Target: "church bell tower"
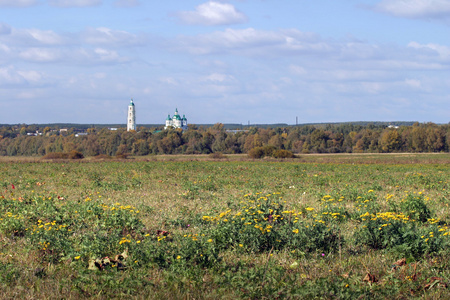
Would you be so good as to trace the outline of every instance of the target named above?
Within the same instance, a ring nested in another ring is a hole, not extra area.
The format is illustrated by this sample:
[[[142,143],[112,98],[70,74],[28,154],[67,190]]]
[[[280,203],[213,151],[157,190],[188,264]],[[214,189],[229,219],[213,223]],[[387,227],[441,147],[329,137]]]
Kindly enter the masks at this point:
[[[133,102],[133,100],[132,98],[128,107],[128,112],[127,131],[134,130],[136,130],[136,121],[135,110],[135,106]]]

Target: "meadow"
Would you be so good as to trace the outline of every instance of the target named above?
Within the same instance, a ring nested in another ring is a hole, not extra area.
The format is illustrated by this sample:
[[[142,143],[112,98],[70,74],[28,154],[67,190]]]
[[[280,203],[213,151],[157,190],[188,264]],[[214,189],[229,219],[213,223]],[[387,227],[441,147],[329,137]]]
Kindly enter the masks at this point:
[[[450,279],[450,154],[391,154],[347,155],[303,155],[297,159],[277,160],[250,160],[241,155],[218,157],[206,156],[151,156],[118,160],[97,160],[93,159],[48,161],[37,158],[0,158],[0,298],[43,299],[113,298],[172,299],[255,299],[278,298],[321,299],[448,299]]]

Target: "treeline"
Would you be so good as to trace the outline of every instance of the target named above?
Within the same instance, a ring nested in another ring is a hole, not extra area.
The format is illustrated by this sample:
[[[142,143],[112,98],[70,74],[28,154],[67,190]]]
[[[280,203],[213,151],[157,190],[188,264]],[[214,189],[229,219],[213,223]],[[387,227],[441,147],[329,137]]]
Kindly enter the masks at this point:
[[[290,126],[271,128],[259,128],[253,127],[247,130],[226,130],[223,124],[218,123],[211,127],[207,127],[191,125],[188,130],[184,131],[174,129],[168,130],[158,130],[161,128],[139,128],[137,132],[128,132],[123,128],[112,130],[105,128],[89,128],[85,130],[88,135],[77,135],[77,129],[73,128],[66,131],[60,131],[49,127],[41,128],[35,125],[15,127],[7,126],[0,127],[0,156],[43,156],[50,153],[61,152],[68,153],[75,150],[86,156],[131,154],[129,155],[171,154],[248,153],[254,148],[270,146],[274,149],[287,150],[296,153],[358,153],[369,152],[373,153],[406,152],[449,152],[450,146],[450,124],[440,125],[432,123],[421,124],[417,123],[410,126],[391,127],[373,124],[363,125],[349,123],[339,124]],[[32,137],[29,132],[38,134]]]

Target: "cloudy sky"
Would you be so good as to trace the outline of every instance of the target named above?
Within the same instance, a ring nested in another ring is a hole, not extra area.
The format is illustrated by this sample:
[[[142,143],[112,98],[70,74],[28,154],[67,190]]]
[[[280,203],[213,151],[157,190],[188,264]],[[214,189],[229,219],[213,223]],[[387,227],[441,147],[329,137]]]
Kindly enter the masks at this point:
[[[0,124],[30,123],[85,123],[89,124],[126,123],[126,110],[131,97],[136,105],[138,124],[162,123],[176,108],[187,117],[189,123],[295,123],[298,116],[298,123],[360,121],[411,121],[445,123],[450,122],[450,0],[164,0],[0,0]]]

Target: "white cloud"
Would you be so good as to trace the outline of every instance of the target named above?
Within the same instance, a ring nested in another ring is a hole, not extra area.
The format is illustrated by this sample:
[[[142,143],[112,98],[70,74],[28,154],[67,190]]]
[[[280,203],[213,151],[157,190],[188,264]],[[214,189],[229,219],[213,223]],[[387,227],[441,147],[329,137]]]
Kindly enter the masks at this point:
[[[88,48],[80,48],[65,54],[65,62],[69,64],[73,64],[92,65],[111,65],[125,63],[130,62],[129,58],[121,55],[116,51],[103,48],[96,48],[92,50]]]
[[[96,57],[102,61],[117,61],[119,58],[120,57],[116,51],[107,50],[107,49],[98,48],[94,50]]]
[[[137,0],[118,0],[114,2],[114,5],[118,7],[132,7],[140,5],[140,2]]]
[[[58,34],[54,32],[49,30],[45,31],[36,29],[28,29],[30,30],[26,30],[26,33],[30,35],[34,40],[42,44],[51,45],[59,45],[63,43],[63,38]]]
[[[27,29],[16,29],[5,25],[6,31],[10,30],[11,34],[6,34],[0,35],[0,63],[8,63],[12,61],[16,63],[21,60],[36,63],[62,63],[68,65],[100,65],[130,62],[131,60],[115,51],[110,47],[132,46],[141,45],[145,39],[136,36],[124,31],[116,31],[106,28],[89,29],[79,33],[67,33],[59,34],[51,30]]]
[[[32,70],[17,70],[12,66],[8,66],[10,67],[0,68],[0,86],[6,86],[11,87],[18,86],[37,85],[44,83],[43,80],[45,76],[40,72]]]
[[[177,80],[172,77],[163,77],[159,79],[160,82],[164,84],[173,85],[178,85],[178,84]]]
[[[28,71],[18,71],[17,73],[29,82],[37,83],[41,81],[43,78],[43,74],[37,71],[30,70]]]
[[[420,44],[416,42],[409,42],[408,47],[416,49],[429,50],[429,51],[439,55],[442,59],[449,59],[450,57],[450,47],[432,43],[426,44]]]
[[[118,30],[114,30],[105,27],[93,28],[88,28],[81,32],[73,33],[57,33],[51,30],[42,30],[33,28],[29,29],[20,29],[10,28],[8,25],[0,23],[0,42],[4,39],[10,45],[15,45],[27,47],[48,46],[69,46],[86,44],[95,45],[106,45],[119,47],[124,46],[124,47],[142,45],[148,40],[143,36],[138,36],[125,31]],[[3,31],[5,34],[1,34]]]
[[[233,81],[234,79],[234,77],[230,75],[218,73],[212,73],[204,78],[205,81],[218,82],[223,82],[221,83],[228,81]]]
[[[108,76],[107,75],[106,73],[98,72],[100,73],[95,73],[93,76],[94,78],[99,79],[104,79]]]
[[[297,75],[306,75],[307,73],[306,69],[303,67],[296,65],[290,65],[289,67],[289,71],[294,74]]]
[[[401,17],[412,18],[441,18],[450,17],[450,0],[383,0],[375,6],[376,9],[386,13]]]
[[[4,23],[1,23],[0,21],[0,35],[6,35],[11,33],[11,28],[8,24]]]
[[[24,82],[23,77],[21,77],[12,67],[8,67],[6,68],[0,68],[0,86],[15,85],[20,84]]]
[[[414,88],[420,89],[422,86],[421,81],[416,79],[405,79],[404,83],[408,86]]]
[[[198,25],[205,25],[209,26],[218,25],[227,25],[234,24],[243,23],[247,21],[247,17],[243,13],[238,11],[232,4],[222,3],[211,1],[208,2],[197,6],[195,11],[188,11],[180,12],[177,14],[180,20],[184,23]]]
[[[76,49],[70,48],[40,48],[35,47],[22,50],[18,53],[18,58],[26,61],[38,63],[62,63],[68,65],[106,65],[125,63],[130,61],[130,59],[120,55],[117,51],[101,48],[89,49],[91,48],[80,48]]]
[[[17,94],[17,98],[20,99],[35,99],[40,96],[41,96],[40,94],[35,92],[36,91],[21,91]]]
[[[60,60],[61,59],[61,55],[60,50],[55,49],[39,48],[29,48],[24,50],[19,53],[19,57],[24,60],[34,62],[55,62]]]
[[[296,29],[290,29],[271,31],[264,31],[251,28],[243,29],[230,29],[194,36],[179,36],[174,44],[169,46],[170,50],[174,50],[199,56],[212,55],[226,57],[236,57],[256,59],[277,59],[281,61],[290,61],[286,67],[292,73],[298,75],[304,75],[312,69],[326,68],[330,71],[327,77],[332,77],[336,80],[358,80],[372,76],[381,77],[386,77],[389,70],[403,71],[408,70],[442,70],[449,69],[450,47],[437,44],[427,44],[423,45],[413,41],[406,46],[383,45],[364,42],[357,42],[353,41],[324,39],[314,34],[302,32]]]
[[[7,45],[3,44],[0,43],[0,51],[4,52],[5,53],[9,53],[11,50]]]
[[[59,46],[68,44],[73,43],[73,39],[67,33],[66,36],[62,35],[50,30],[30,29],[19,29],[11,28],[10,34],[0,35],[0,41],[4,40],[10,47],[15,46],[31,47],[42,46],[53,46],[57,45]]]
[[[2,6],[9,7],[24,7],[31,6],[37,4],[37,0],[0,0],[0,7],[4,7]]]
[[[102,0],[48,0],[49,4],[49,5],[59,7],[85,7],[94,6],[102,4]]]
[[[349,69],[343,69],[344,65],[340,67],[342,68],[336,67],[330,70],[320,71],[315,72],[315,74],[311,74],[309,75],[318,80],[339,81],[343,82],[362,81],[367,81],[392,80],[391,76],[388,71],[384,70],[368,69],[363,68]]]
[[[229,28],[224,31],[219,31],[194,37],[179,37],[180,47],[183,51],[188,51],[194,54],[202,54],[236,52],[242,55],[284,55],[288,52],[301,53],[320,53],[330,51],[331,47],[323,41],[317,38],[314,34],[306,33],[293,29],[274,31],[269,31],[257,30],[253,28],[241,29],[231,29]]]
[[[105,45],[128,46],[133,46],[141,44],[144,42],[144,38],[140,38],[133,34],[129,33],[125,31],[115,30],[109,28],[101,27],[99,28],[89,28],[84,31],[81,35],[82,39],[85,43],[96,45],[101,44]]]
[[[441,63],[431,59],[423,59],[423,61],[418,61],[418,55],[410,55],[402,58],[392,59],[387,57],[382,60],[377,61],[376,68],[379,69],[400,71],[403,70],[424,70],[437,71],[445,69],[449,69],[445,65]]]

